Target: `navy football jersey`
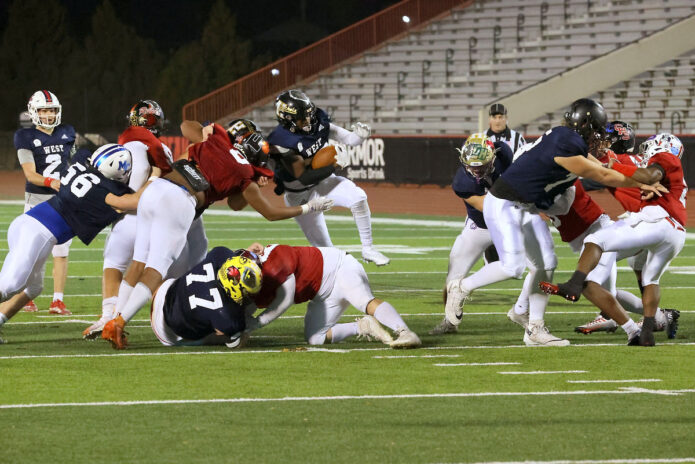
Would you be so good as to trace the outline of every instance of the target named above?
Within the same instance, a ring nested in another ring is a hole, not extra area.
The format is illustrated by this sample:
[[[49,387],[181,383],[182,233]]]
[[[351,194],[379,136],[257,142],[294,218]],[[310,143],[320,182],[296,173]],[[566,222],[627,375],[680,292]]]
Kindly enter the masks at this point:
[[[554,161],[554,157],[567,157],[580,156],[587,157],[588,151],[588,146],[579,134],[569,128],[563,126],[559,126],[549,130],[528,147],[500,177],[495,184],[502,184],[513,192],[517,198],[509,198],[503,194],[501,198],[520,201],[533,204],[540,209],[548,209],[553,203],[554,198],[572,186],[577,176],[563,168]],[[492,190],[496,197],[501,190],[500,185],[495,185]]]
[[[230,337],[241,332],[245,329],[245,317],[244,308],[229,297],[216,277],[219,269],[227,259],[239,255],[240,251],[233,251],[224,247],[216,247],[211,250],[202,261],[195,266],[187,273],[174,281],[167,292],[163,309],[165,322],[177,335],[189,340],[199,340],[215,332],[215,329]]]
[[[39,130],[34,127],[30,128],[20,129],[14,134],[14,144],[16,149],[26,149],[32,152],[37,173],[45,177],[60,178],[61,171],[65,166],[71,155],[74,148],[75,138],[75,130],[71,125],[61,124],[56,127],[50,135]],[[54,190],[49,187],[35,185],[27,182],[25,189],[27,193],[48,194],[56,194]]]
[[[124,184],[108,179],[88,164],[85,159],[90,153],[86,150],[80,150],[75,156],[73,162],[67,166],[61,179],[61,186],[57,194],[47,201],[38,205],[26,213],[40,221],[58,238],[58,244],[63,243],[76,235],[83,242],[88,245],[101,230],[118,219],[122,215],[105,203],[105,197],[110,193],[119,196],[133,191]]]
[[[494,143],[495,148],[497,149],[493,173],[488,177],[484,178],[479,181],[462,166],[459,167],[452,183],[452,188],[458,197],[466,199],[472,196],[481,196],[486,194],[494,181],[512,164],[513,154],[509,146],[504,141]],[[466,203],[468,218],[472,220],[479,228],[487,228],[483,217],[483,213]]]

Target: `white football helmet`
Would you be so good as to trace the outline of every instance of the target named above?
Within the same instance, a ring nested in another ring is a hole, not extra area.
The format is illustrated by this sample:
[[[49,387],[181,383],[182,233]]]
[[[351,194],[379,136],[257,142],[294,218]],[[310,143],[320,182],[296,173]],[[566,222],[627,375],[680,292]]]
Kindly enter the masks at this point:
[[[643,158],[643,165],[646,165],[651,157],[658,153],[666,152],[672,154],[680,159],[684,151],[683,144],[676,136],[669,133],[661,133],[650,137],[640,145],[640,154]]]
[[[29,100],[27,106],[29,114],[34,125],[42,127],[47,129],[51,129],[57,126],[61,123],[61,119],[62,107],[56,95],[49,91],[45,90],[39,90],[34,93]],[[38,109],[51,108],[55,109],[55,118],[52,123],[42,122],[38,113]]]
[[[124,183],[128,182],[130,176],[132,164],[132,156],[128,149],[123,146],[118,144],[110,143],[99,148],[89,157],[89,162],[91,166],[101,172],[106,178]]]

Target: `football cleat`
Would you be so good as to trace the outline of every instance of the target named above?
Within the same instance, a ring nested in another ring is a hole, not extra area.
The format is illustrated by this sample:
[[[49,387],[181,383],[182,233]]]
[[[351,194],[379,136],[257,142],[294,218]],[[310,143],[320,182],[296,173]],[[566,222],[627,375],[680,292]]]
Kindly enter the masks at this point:
[[[678,328],[678,322],[680,315],[680,311],[673,309],[664,309],[663,312],[665,313],[667,322],[666,321],[666,326],[667,338],[671,339],[675,338]]]
[[[32,299],[23,307],[23,311],[28,312],[38,312],[38,308]]]
[[[414,348],[422,345],[421,341],[417,334],[410,330],[411,329],[403,328],[396,331],[397,338],[388,345],[392,348]]]
[[[648,331],[639,331],[628,340],[628,346],[655,346],[655,342],[654,335],[652,331],[646,332]]]
[[[87,328],[82,332],[83,339],[88,340],[94,340],[100,336],[106,323],[113,318],[107,317],[102,316],[101,318]]]
[[[463,308],[465,301],[469,296],[470,292],[462,287],[461,284],[462,279],[455,279],[447,283],[447,300],[445,308],[445,318],[450,324],[457,327],[461,323],[463,312]]]
[[[114,349],[125,349],[127,345],[127,340],[126,333],[124,330],[125,322],[120,313],[117,317],[107,322],[102,329],[101,338],[109,341]]]
[[[570,345],[569,340],[559,338],[551,334],[543,321],[535,321],[533,322],[529,322],[524,334],[523,341],[528,346],[566,346]]]
[[[382,266],[386,265],[390,263],[390,259],[375,249],[370,247],[371,248],[363,248],[362,253],[362,257],[363,261],[369,263],[369,262],[373,263],[378,266]]]
[[[583,325],[575,327],[575,332],[585,334],[589,334],[594,332],[605,331],[611,333],[615,332],[618,328],[618,324],[613,320],[604,318],[600,313],[595,319]]]
[[[527,328],[529,320],[529,313],[527,312],[523,314],[518,314],[514,311],[514,307],[512,307],[507,314],[508,319],[513,322],[521,326],[525,329]]]
[[[640,331],[636,331],[632,336],[628,336],[628,341],[627,345],[630,346],[640,346]]]
[[[358,336],[363,337],[370,341],[373,338],[385,344],[391,344],[393,340],[392,336],[385,330],[377,320],[377,319],[372,316],[367,315],[357,320],[358,328]]]
[[[49,308],[49,314],[53,314],[67,316],[73,314],[66,307],[62,300],[54,300],[51,304]]]
[[[568,288],[567,284],[559,284],[557,285],[550,282],[541,281],[539,284],[540,289],[545,293],[551,295],[558,295],[572,302],[576,302],[580,299],[580,295]]]
[[[438,325],[428,332],[431,335],[439,335],[453,333],[457,333],[457,326],[450,323],[445,317]]]

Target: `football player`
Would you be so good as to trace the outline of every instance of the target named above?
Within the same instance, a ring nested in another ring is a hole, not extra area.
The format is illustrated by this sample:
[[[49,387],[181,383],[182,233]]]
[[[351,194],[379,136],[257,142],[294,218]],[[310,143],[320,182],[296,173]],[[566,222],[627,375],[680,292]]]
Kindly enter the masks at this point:
[[[329,209],[333,202],[325,197],[313,198],[301,206],[277,207],[268,202],[261,192],[258,182],[273,174],[263,166],[267,158],[268,144],[252,121],[240,120],[227,130],[217,124],[202,125],[194,121],[184,121],[181,125],[182,134],[193,143],[188,149],[188,160],[179,160],[174,166],[174,170],[162,178],[153,180],[145,189],[138,206],[136,238],[132,264],[119,290],[116,308],[117,317],[107,322],[101,336],[119,349],[120,339],[110,337],[123,327],[152,296],[153,292],[164,280],[176,259],[181,266],[181,256],[188,242],[192,246],[204,239],[204,229],[200,227],[201,238],[191,235],[193,221],[211,204],[220,200],[226,200],[230,208],[237,210],[249,204],[268,220],[279,220]],[[108,326],[116,324],[120,327],[107,330]],[[188,269],[194,262],[184,263]]]
[[[195,345],[225,345],[231,348],[241,346],[242,334],[246,328],[244,307],[261,288],[262,273],[255,255],[245,250],[233,251],[223,247],[216,247],[209,252],[204,259],[184,275],[176,279],[167,279],[155,292],[152,303],[151,320],[152,329],[162,344],[168,346]],[[112,338],[122,339],[122,347],[126,347],[127,341],[124,334]]]
[[[591,99],[581,99],[574,102],[565,116],[565,125],[550,129],[533,143],[523,147],[515,155],[515,162],[495,181],[484,200],[483,214],[501,261],[488,264],[468,277],[451,281],[447,287],[446,317],[454,326],[461,321],[463,303],[474,289],[511,278],[521,278],[526,267],[526,259],[533,264],[534,283],[529,291],[529,321],[525,330],[524,341],[528,346],[567,346],[569,341],[553,336],[545,326],[544,316],[548,298],[536,285],[552,275],[557,264],[553,242],[548,226],[538,213],[565,214],[572,204],[574,192],[571,188],[578,176],[586,177],[610,186],[638,186],[650,191],[657,191],[657,187],[648,186],[633,180],[614,170],[603,167],[593,156],[589,159],[589,152],[596,152],[605,132],[606,122],[605,111],[601,105]]]
[[[42,290],[45,261],[55,245],[64,243],[76,236],[87,246],[100,231],[117,219],[123,211],[136,210],[139,194],[133,194],[127,186],[131,163],[131,156],[127,149],[118,144],[108,144],[101,147],[92,154],[85,150],[78,151],[60,179],[61,189],[47,201],[39,204],[14,220],[8,230],[8,240],[9,252],[4,261],[0,273],[0,301],[4,302],[0,307],[0,327],[26,303],[37,296]]]
[[[622,121],[612,121],[607,126],[607,141],[608,147],[599,159],[606,167],[611,167],[614,162],[640,167],[643,163],[642,157],[634,152],[635,144],[635,132],[630,124]],[[619,188],[609,187],[608,190],[626,211],[618,219],[626,218],[632,213],[640,212],[641,192],[639,188]],[[658,308],[656,315],[656,331],[666,330],[669,338],[674,338],[677,331],[680,312],[674,309],[664,309]],[[601,311],[593,320],[575,328],[576,332],[587,334],[597,331],[615,332],[619,325]],[[642,299],[627,291],[619,289],[611,291],[611,287],[605,287],[614,294],[617,300],[626,311],[643,314]],[[641,273],[647,254],[646,250],[642,250],[637,255],[629,256],[626,261],[636,275],[638,286],[642,294]],[[594,232],[599,228],[593,228],[587,233],[582,235],[582,239]],[[594,270],[592,274],[600,274],[601,270]],[[574,252],[579,252],[580,248],[572,248]],[[604,220],[606,226],[612,223]]]
[[[467,218],[461,233],[456,239],[449,256],[446,284],[455,279],[460,279],[466,276],[472,267],[492,244],[492,240],[486,226],[482,211],[484,196],[497,178],[512,163],[513,153],[508,144],[502,141],[492,142],[485,133],[475,133],[468,137],[459,152],[461,165],[456,172],[452,185],[455,194],[463,199],[467,212]],[[429,333],[433,335],[457,332],[457,327],[445,318]],[[510,310],[510,319],[516,315]],[[519,316],[524,317],[525,310]]]
[[[61,171],[74,152],[75,131],[72,126],[61,123],[62,107],[56,95],[47,90],[39,90],[32,95],[28,103],[28,114],[34,126],[17,130],[14,136],[14,142],[20,164],[26,178],[24,212],[51,198],[59,188]],[[63,302],[65,285],[67,277],[68,256],[71,240],[56,246],[52,251],[54,288],[53,300],[49,308],[49,313],[63,315],[71,314]],[[39,310],[32,300],[27,303],[25,310],[31,312]]]
[[[279,125],[268,135],[268,142],[273,145],[278,153],[273,156],[275,166],[276,194],[284,192],[285,204],[292,206],[297,206],[321,194],[333,200],[337,206],[349,208],[356,223],[362,246],[362,257],[365,262],[372,262],[378,266],[387,265],[391,261],[373,247],[371,220],[371,215],[365,191],[343,176],[335,176],[335,166],[328,166],[311,170],[311,162],[314,155],[332,139],[340,143],[352,146],[359,145],[370,136],[371,130],[369,126],[359,122],[354,125],[351,132],[331,123],[329,116],[319,108],[300,90],[295,89],[282,92],[275,100],[276,114]],[[327,247],[333,246],[328,231],[323,212],[294,218],[312,246]],[[345,150],[339,150],[337,164],[344,168],[349,162],[349,156]]]
[[[247,330],[251,331],[264,326],[276,319],[293,304],[308,302],[305,318],[305,338],[309,344],[314,345],[339,342],[349,337],[358,335],[375,338],[393,348],[408,348],[420,346],[421,342],[418,336],[410,330],[392,305],[373,296],[364,268],[354,257],[338,249],[331,247],[295,247],[284,245],[270,245],[266,247],[255,242],[247,249],[260,257],[263,270],[263,283],[260,291],[254,298],[257,307],[268,308],[248,321]],[[338,323],[339,319],[350,304],[367,315],[352,323]],[[383,328],[382,323],[396,333],[396,340]]]
[[[655,342],[653,333],[656,325],[655,317],[660,297],[659,279],[668,265],[683,247],[685,242],[686,202],[687,188],[680,159],[683,153],[683,145],[677,137],[668,133],[662,133],[647,139],[640,148],[646,167],[640,169],[635,166],[614,164],[613,168],[638,181],[648,183],[662,182],[669,190],[661,196],[646,197],[642,201],[640,211],[587,237],[576,270],[568,282],[557,285],[544,281],[539,285],[547,294],[557,294],[571,301],[577,301],[585,286],[585,295],[593,302],[604,299],[608,302],[600,307],[626,331],[630,345],[653,346]],[[611,294],[590,282],[585,283],[587,274],[593,270],[605,252],[633,253],[642,249],[648,250],[642,274],[644,321],[641,328],[624,314],[613,309]]]
[[[130,110],[127,117],[129,127],[119,135],[118,142],[131,152],[132,158],[132,167],[128,186],[135,192],[144,186],[148,178],[155,177],[170,173],[173,160],[171,150],[158,139],[163,128],[164,114],[160,105],[155,100],[140,100]],[[119,289],[125,272],[132,259],[135,239],[136,223],[136,216],[128,213],[115,223],[108,235],[104,247],[104,254],[102,296],[102,317],[83,331],[83,338],[93,339],[99,336],[104,324],[113,317]],[[198,258],[202,259],[207,249],[207,240],[201,240]],[[202,227],[202,219],[196,219],[201,222],[196,226]]]

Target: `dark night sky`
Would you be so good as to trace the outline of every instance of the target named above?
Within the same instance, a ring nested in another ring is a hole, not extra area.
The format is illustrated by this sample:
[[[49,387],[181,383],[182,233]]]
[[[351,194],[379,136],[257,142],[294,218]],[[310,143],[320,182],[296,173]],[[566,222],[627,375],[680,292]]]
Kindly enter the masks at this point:
[[[243,38],[252,40],[255,52],[268,52],[276,58],[284,55],[396,3],[397,0],[242,0],[226,0],[226,3],[237,17],[237,31]],[[136,27],[141,36],[154,39],[163,52],[170,51],[198,37],[207,19],[207,15],[214,1],[184,0],[111,0],[121,20]],[[79,39],[89,34],[91,15],[102,0],[61,0],[68,11],[68,18],[75,36]],[[10,0],[0,0],[0,33],[4,29]],[[302,15],[307,23],[301,23]]]

